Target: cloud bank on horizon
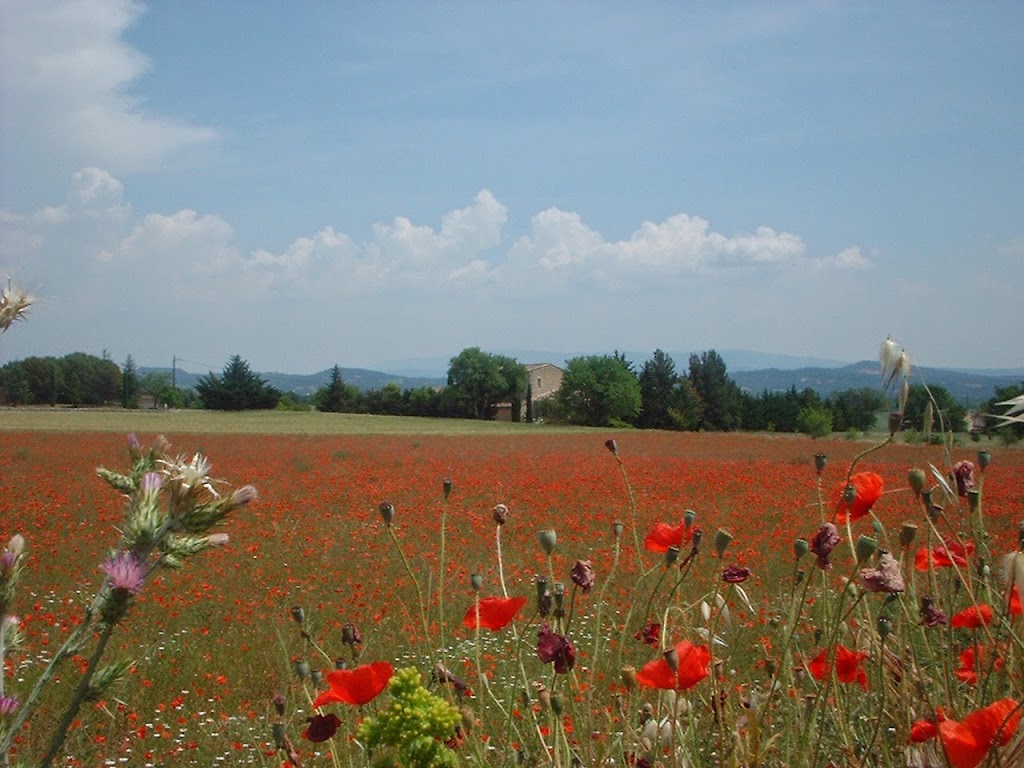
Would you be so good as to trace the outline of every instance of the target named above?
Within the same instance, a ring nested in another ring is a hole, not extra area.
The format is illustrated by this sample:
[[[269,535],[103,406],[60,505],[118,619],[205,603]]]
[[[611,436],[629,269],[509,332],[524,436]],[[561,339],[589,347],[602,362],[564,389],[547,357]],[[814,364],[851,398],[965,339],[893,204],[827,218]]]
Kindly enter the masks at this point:
[[[43,298],[30,320],[0,343],[0,362],[30,355],[108,351],[118,362],[130,353],[140,365],[166,365],[173,355],[217,370],[231,354],[241,354],[258,370],[312,372],[333,365],[376,367],[392,359],[454,355],[463,347],[610,350],[737,348],[853,360],[867,357],[890,332],[929,364],[1008,368],[1021,365],[1019,287],[1024,271],[1020,200],[976,201],[970,189],[950,190],[951,203],[934,194],[932,169],[921,169],[920,199],[882,217],[906,224],[907,233],[878,225],[835,177],[835,190],[821,191],[830,174],[864,175],[864,169],[771,168],[782,159],[813,155],[813,145],[838,139],[806,136],[807,152],[777,148],[751,127],[732,138],[736,152],[766,159],[764,170],[746,168],[729,183],[736,166],[703,159],[705,182],[686,158],[678,157],[680,173],[699,192],[671,195],[652,166],[666,147],[655,139],[616,143],[618,116],[605,135],[575,125],[581,114],[533,104],[487,104],[495,80],[565,76],[562,59],[532,61],[532,72],[510,44],[506,63],[436,75],[443,93],[463,87],[469,118],[446,116],[449,138],[428,137],[418,149],[452,159],[465,138],[463,163],[448,166],[458,185],[417,168],[415,157],[397,157],[376,176],[342,188],[331,163],[353,150],[324,135],[307,114],[260,116],[293,107],[270,75],[260,104],[227,85],[200,87],[179,72],[156,37],[169,30],[164,46],[174,48],[200,6],[182,2],[177,16],[127,0],[2,1],[0,157],[6,169],[0,201],[0,276],[10,275]],[[387,100],[378,79],[412,65],[371,34],[374,19],[353,18],[363,48],[331,65],[370,85],[336,117],[324,106],[323,125],[381,134],[378,145],[362,135],[354,152],[387,154],[416,141],[425,121],[450,108],[441,96],[433,106],[406,103],[428,92],[427,84],[392,83],[398,113],[363,111],[366,100]],[[510,123],[577,146],[604,145],[565,163],[581,184],[522,191],[552,180],[508,167],[547,163],[543,145],[495,143],[513,159],[497,163],[475,157],[477,133],[493,108],[503,113],[494,130]],[[721,34],[720,52],[811,33],[839,20],[813,5],[794,4],[773,15],[763,6],[745,6],[730,22],[704,20]],[[575,70],[606,67],[585,50],[569,72],[583,101],[623,85]],[[589,34],[605,40],[616,28],[562,9],[565,40],[584,47]],[[304,139],[276,158],[252,141],[261,119],[276,127],[272,141],[301,128]],[[990,161],[1011,175],[1021,167],[1020,135]],[[239,64],[200,47],[214,79]],[[794,214],[788,193],[805,201],[827,198],[811,218]],[[371,203],[352,200],[331,211],[321,201],[347,188],[350,201],[364,187]],[[582,181],[602,159],[609,164],[607,185]],[[322,182],[299,195],[294,180],[307,171]],[[852,145],[865,141],[863,125],[842,127]],[[1006,126],[1020,126],[1021,108],[1006,103]],[[738,97],[725,83],[717,96],[700,91],[703,101]],[[713,67],[707,51],[680,67]],[[233,94],[235,117],[212,106]],[[678,117],[660,107],[640,121]],[[478,41],[464,44],[466,57],[481,55]],[[702,216],[699,188],[713,201]],[[247,64],[259,52],[231,51]],[[1019,151],[1015,160],[998,162],[1007,149]],[[401,185],[421,190],[422,200],[402,191]],[[892,172],[880,168],[869,189]],[[704,73],[710,87],[723,72]],[[923,94],[921,111],[934,107]]]

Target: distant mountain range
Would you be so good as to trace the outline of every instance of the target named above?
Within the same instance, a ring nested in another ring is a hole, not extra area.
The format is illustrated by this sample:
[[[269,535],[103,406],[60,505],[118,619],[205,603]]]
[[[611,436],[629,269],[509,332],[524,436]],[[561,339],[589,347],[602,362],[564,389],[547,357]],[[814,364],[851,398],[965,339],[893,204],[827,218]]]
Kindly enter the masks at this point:
[[[752,394],[810,388],[823,395],[848,389],[881,387],[878,361],[850,363],[826,359],[772,354],[741,350],[718,350],[726,364],[729,376],[743,389]],[[913,368],[912,382],[943,386],[959,402],[971,407],[992,397],[997,388],[1021,383],[1024,379],[1024,367],[994,370],[926,368]],[[378,389],[392,383],[403,389],[445,385],[449,358],[392,361],[384,366],[396,372],[390,373],[360,368],[341,368],[343,381],[364,391]],[[331,372],[329,368],[314,374],[258,373],[270,385],[282,391],[308,396],[329,382]],[[523,363],[551,362],[557,365],[585,353],[561,353],[533,350],[492,350],[498,354],[508,355]],[[185,388],[193,388],[201,375],[178,368],[175,372],[177,386]],[[690,353],[669,352],[680,372],[686,372]],[[652,354],[627,351],[623,353],[638,369]],[[139,374],[161,373],[171,376],[171,368],[141,368]]]

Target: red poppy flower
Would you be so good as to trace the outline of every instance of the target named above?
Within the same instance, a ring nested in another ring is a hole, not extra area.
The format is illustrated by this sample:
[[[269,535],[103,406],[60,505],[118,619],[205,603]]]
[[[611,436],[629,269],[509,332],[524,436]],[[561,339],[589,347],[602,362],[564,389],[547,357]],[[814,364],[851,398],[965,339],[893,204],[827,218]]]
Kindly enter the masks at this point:
[[[637,674],[637,682],[643,686],[667,690],[686,690],[691,688],[709,675],[711,656],[709,649],[702,645],[695,645],[687,641],[682,641],[674,647],[678,661],[677,669],[673,671],[665,659],[661,658],[646,664]]]
[[[1017,728],[1021,717],[1020,705],[1014,699],[1003,699],[970,714],[961,722],[947,719],[939,724],[939,734],[948,759],[953,768],[976,768],[986,757],[994,745],[1003,746],[1009,742]]]
[[[489,597],[479,600],[479,626],[497,632],[509,624],[518,612],[527,603],[526,598],[520,597],[509,598]],[[473,604],[467,611],[463,620],[463,625],[468,629],[473,630],[477,628],[477,605]]]
[[[953,628],[960,628],[977,629],[983,626],[990,624],[993,618],[993,610],[989,605],[985,604],[974,606],[970,606],[952,617],[949,624]]]
[[[859,519],[867,515],[874,504],[881,497],[884,487],[883,477],[874,472],[861,472],[851,476],[848,483],[844,483],[838,486],[834,495],[833,504],[836,510],[836,520],[840,523],[851,522]],[[848,485],[853,487],[855,495],[852,501],[848,504],[844,499]]]
[[[915,557],[915,570],[925,572],[932,568],[957,566],[962,567],[966,566],[968,557],[974,553],[975,549],[973,542],[968,542],[964,545],[954,541],[936,547],[931,550],[927,548],[922,548],[917,551]]]
[[[672,526],[666,523],[658,522],[645,538],[644,547],[649,551],[657,553],[665,553],[671,546],[682,550],[682,542],[690,540],[692,533],[692,527],[688,528],[683,521],[677,526]]]
[[[913,743],[921,743],[930,740],[938,735],[939,725],[936,719],[930,720],[918,720],[912,723],[910,730],[910,741]]]
[[[866,690],[867,686],[867,676],[861,664],[868,656],[867,652],[852,651],[841,644],[836,647],[834,663],[836,676],[839,682],[844,683],[855,682]],[[828,661],[828,649],[823,649],[807,666],[812,675],[815,679],[822,680],[829,676],[831,671]]]
[[[978,680],[978,671],[982,664],[985,652],[983,647],[978,647],[976,656],[975,648],[972,646],[964,650],[959,656],[960,668],[954,671],[955,676],[960,680],[970,685],[976,685]],[[1001,669],[1003,666],[1003,660],[997,657],[993,665],[995,669]]]
[[[327,715],[314,714],[306,720],[309,724],[306,730],[302,734],[303,737],[312,742],[317,743],[323,742],[331,738],[337,731],[341,724],[341,720],[334,714],[332,713]]]
[[[1020,593],[1017,585],[1015,583],[1011,589],[1009,600],[1009,615],[1014,616],[1024,615],[1024,605],[1022,605]]]
[[[346,703],[354,705],[363,705],[373,700],[385,689],[393,674],[393,666],[386,662],[375,662],[349,670],[335,670],[328,673],[326,677],[331,689],[318,695],[313,704],[314,709],[332,703]]]

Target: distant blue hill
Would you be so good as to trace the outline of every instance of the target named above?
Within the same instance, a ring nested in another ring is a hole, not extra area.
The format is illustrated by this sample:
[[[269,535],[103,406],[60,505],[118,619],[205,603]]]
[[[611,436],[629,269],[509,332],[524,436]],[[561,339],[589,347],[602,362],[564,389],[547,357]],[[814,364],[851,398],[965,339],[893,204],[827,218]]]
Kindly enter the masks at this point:
[[[343,383],[357,387],[361,391],[379,390],[388,384],[395,384],[401,389],[409,389],[440,386],[446,383],[446,377],[424,377],[406,376],[356,368],[340,368]],[[329,368],[314,374],[292,374],[273,372],[258,372],[257,374],[271,386],[283,392],[291,392],[303,396],[311,395],[329,382],[332,370]],[[208,373],[194,373],[178,368],[174,374],[177,386],[185,389],[194,388],[200,378]],[[172,368],[153,368],[139,367],[139,375],[143,376],[150,372],[172,376]],[[221,371],[212,372],[219,376]]]

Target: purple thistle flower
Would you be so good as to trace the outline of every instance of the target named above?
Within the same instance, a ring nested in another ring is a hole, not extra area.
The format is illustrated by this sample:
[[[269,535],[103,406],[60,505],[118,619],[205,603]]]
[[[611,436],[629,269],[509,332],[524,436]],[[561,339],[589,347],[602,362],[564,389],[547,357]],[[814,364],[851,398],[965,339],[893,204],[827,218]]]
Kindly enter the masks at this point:
[[[17,699],[11,696],[0,696],[0,718],[7,716],[14,713],[17,710],[19,703]]]
[[[129,594],[136,595],[141,592],[146,575],[144,567],[131,552],[124,551],[115,555],[100,565],[100,570],[107,574],[111,588],[115,590],[123,590]]]

